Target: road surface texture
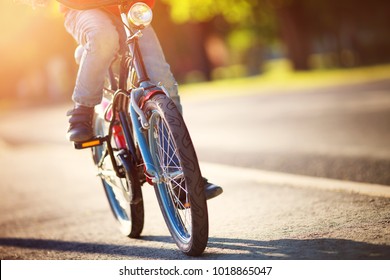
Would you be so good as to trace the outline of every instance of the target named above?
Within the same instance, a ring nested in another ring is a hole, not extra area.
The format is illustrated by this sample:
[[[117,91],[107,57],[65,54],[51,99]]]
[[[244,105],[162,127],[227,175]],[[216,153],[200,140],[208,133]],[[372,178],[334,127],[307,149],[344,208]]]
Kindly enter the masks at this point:
[[[204,93],[197,97],[183,97],[184,115],[196,146],[204,175],[224,187],[224,194],[208,202],[210,222],[209,242],[202,259],[218,260],[253,259],[390,259],[390,136],[390,81],[381,81],[376,83],[288,92],[252,92],[247,95],[221,95],[208,99]],[[146,213],[144,230],[141,239],[131,239],[121,236],[112,217],[88,150],[76,151],[65,139],[67,105],[1,112],[0,131],[0,259],[7,259],[192,259],[178,251],[164,223],[151,186],[143,185]]]

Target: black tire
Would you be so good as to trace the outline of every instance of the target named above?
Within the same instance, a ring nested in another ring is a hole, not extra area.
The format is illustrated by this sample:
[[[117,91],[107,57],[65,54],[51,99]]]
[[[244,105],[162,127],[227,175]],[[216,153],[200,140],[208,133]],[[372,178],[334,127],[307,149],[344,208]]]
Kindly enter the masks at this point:
[[[144,222],[144,205],[142,199],[133,205],[130,203],[132,195],[131,188],[131,184],[137,188],[141,188],[137,170],[130,156],[126,151],[122,150],[116,157],[118,164],[127,167],[126,178],[120,178],[116,176],[110,157],[106,156],[102,165],[98,167],[103,187],[113,214],[116,220],[118,221],[120,230],[123,234],[131,238],[138,238],[143,230]],[[95,113],[94,124],[94,129],[95,135],[99,135],[103,136],[107,135],[108,123],[99,115]],[[106,148],[105,142],[103,145],[92,148],[92,154],[95,165],[98,165]],[[142,191],[139,189],[140,194],[142,198]]]
[[[151,126],[148,133],[148,141],[154,164],[158,170],[159,174],[163,179],[154,186],[158,201],[166,223],[169,230],[175,242],[181,251],[190,256],[197,256],[203,253],[207,245],[208,237],[208,214],[203,182],[199,165],[193,144],[186,126],[182,117],[171,99],[164,94],[156,94],[147,101],[143,108],[143,110],[148,119]]]

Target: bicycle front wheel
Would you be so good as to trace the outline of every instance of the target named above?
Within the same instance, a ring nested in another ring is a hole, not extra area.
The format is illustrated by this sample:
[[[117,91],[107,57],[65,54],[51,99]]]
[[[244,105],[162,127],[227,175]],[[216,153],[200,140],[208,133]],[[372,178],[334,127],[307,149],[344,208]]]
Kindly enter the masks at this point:
[[[166,223],[171,234],[175,242],[181,251],[188,255],[195,256],[202,254],[207,244],[208,238],[208,216],[207,205],[204,190],[203,181],[194,147],[183,119],[173,102],[169,97],[163,94],[157,94],[147,101],[143,109],[150,123],[150,128],[148,131],[148,141],[154,165],[158,171],[160,179],[155,185],[155,190],[158,201]]]

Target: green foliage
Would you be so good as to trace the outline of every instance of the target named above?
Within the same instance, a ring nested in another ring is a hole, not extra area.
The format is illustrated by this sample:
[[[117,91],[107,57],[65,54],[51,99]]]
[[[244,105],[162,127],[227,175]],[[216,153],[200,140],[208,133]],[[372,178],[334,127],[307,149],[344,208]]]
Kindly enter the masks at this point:
[[[235,23],[247,20],[253,17],[253,5],[259,1],[241,0],[199,0],[195,1],[185,0],[161,0],[171,6],[171,16],[176,23],[183,23],[189,21],[207,21],[218,15],[222,15],[229,23]]]
[[[191,22],[211,22],[217,18],[222,19],[226,22],[225,30],[224,34],[234,33],[233,37],[238,39],[237,34],[241,37],[239,41],[233,42],[230,38],[229,40],[233,48],[237,48],[243,50],[243,45],[249,48],[248,41],[253,41],[254,37],[263,42],[272,43],[278,38],[277,29],[277,22],[274,11],[275,7],[273,3],[276,0],[199,0],[195,1],[191,0],[161,0],[170,7],[170,16],[175,23],[180,24]]]

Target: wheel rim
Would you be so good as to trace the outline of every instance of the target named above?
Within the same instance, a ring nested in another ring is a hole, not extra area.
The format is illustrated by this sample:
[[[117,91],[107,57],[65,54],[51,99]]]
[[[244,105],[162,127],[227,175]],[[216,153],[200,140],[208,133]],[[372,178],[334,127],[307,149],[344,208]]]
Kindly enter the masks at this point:
[[[149,132],[149,141],[154,164],[157,169],[161,179],[157,186],[158,191],[169,223],[176,236],[184,243],[188,243],[191,239],[192,225],[191,209],[189,205],[189,197],[185,186],[186,182],[177,149],[171,133],[168,129],[164,120],[156,110],[151,114],[150,122],[151,128]]]

